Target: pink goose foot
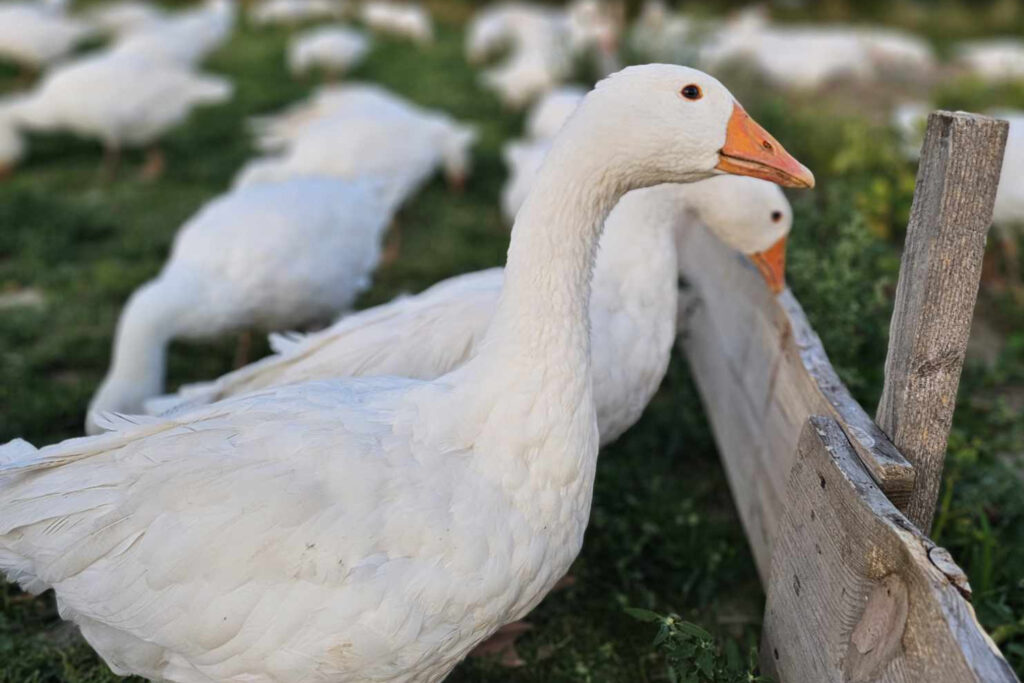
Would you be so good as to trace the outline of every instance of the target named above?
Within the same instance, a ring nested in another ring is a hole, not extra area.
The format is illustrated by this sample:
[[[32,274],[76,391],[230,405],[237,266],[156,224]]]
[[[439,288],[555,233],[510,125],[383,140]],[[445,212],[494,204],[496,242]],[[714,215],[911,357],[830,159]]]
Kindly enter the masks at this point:
[[[515,668],[525,666],[526,662],[521,658],[516,649],[515,643],[519,636],[533,628],[532,624],[524,621],[517,621],[506,625],[497,630],[490,638],[480,644],[470,653],[470,657],[495,659],[502,667]]]

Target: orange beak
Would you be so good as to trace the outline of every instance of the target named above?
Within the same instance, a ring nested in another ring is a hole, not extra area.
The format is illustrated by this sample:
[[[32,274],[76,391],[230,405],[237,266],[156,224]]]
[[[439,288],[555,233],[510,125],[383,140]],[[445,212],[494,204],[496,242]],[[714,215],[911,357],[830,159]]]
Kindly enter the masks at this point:
[[[749,176],[769,181],[786,187],[811,188],[816,183],[810,170],[790,155],[773,137],[751,118],[738,103],[734,103],[734,108],[728,123],[725,143],[719,153],[720,160],[716,168],[728,173]]]
[[[749,259],[757,268],[762,275],[773,294],[779,294],[785,287],[786,237],[783,237],[766,250],[748,255]]]

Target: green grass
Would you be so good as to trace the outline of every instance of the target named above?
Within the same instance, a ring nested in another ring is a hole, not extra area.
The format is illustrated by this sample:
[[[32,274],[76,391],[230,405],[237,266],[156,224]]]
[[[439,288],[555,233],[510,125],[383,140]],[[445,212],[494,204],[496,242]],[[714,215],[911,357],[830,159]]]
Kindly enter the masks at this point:
[[[242,30],[207,66],[234,78],[238,96],[229,104],[200,111],[167,139],[168,173],[154,185],[137,179],[140,156],[130,156],[115,184],[98,180],[99,147],[66,137],[34,138],[31,157],[12,179],[0,185],[0,293],[33,287],[45,296],[45,307],[0,311],[0,442],[19,435],[41,445],[80,434],[85,405],[106,368],[111,336],[121,305],[132,290],[159,270],[175,231],[203,202],[224,191],[237,168],[252,154],[243,124],[245,117],[273,110],[306,94],[315,83],[293,81],[284,71],[285,32]],[[683,650],[651,645],[659,626],[636,621],[625,608],[675,613],[713,633],[722,652],[746,655],[757,645],[764,598],[698,398],[682,358],[674,358],[664,385],[637,426],[602,454],[587,542],[574,568],[577,584],[547,599],[530,618],[536,626],[519,648],[530,665],[515,671],[472,660],[455,671],[452,681],[662,681],[689,666]],[[792,238],[790,280],[845,381],[869,410],[877,401],[902,234],[913,190],[913,169],[898,158],[893,138],[862,116],[824,116],[814,103],[791,102],[755,83],[738,82],[735,89],[754,115],[818,174],[819,190],[793,195],[797,229]],[[1012,454],[1024,451],[1018,398],[1024,375],[1021,309],[1011,301],[989,297],[987,304],[998,312],[1008,341],[996,368],[968,368],[963,385],[936,535],[965,565],[974,585],[978,611],[1020,673],[1024,671],[1024,498]],[[375,80],[425,105],[443,108],[481,128],[474,173],[464,194],[451,194],[436,180],[399,215],[403,238],[400,259],[379,271],[361,306],[385,301],[402,291],[417,291],[446,276],[502,263],[508,237],[496,207],[504,170],[499,157],[500,143],[521,130],[522,118],[503,111],[494,97],[476,87],[475,74],[462,60],[461,36],[454,24],[444,24],[436,45],[424,50],[384,39],[353,77]],[[49,681],[88,682],[115,680],[89,649],[58,619],[50,595],[31,600],[8,585],[0,592],[0,682]],[[170,385],[216,376],[230,368],[234,340],[205,344],[175,344],[170,357]],[[465,4],[438,4],[440,17],[456,19],[466,14]],[[0,91],[13,87],[14,71],[0,69]]]

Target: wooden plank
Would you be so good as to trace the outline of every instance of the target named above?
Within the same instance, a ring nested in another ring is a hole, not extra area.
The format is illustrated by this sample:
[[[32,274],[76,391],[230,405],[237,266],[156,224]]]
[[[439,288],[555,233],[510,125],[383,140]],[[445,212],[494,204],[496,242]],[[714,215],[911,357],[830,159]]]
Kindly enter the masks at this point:
[[[930,530],[942,476],[946,447],[976,299],[987,232],[990,225],[1008,127],[1005,121],[959,112],[933,112],[929,118],[918,174],[891,324],[883,393],[876,415],[877,422],[914,466],[917,476],[907,511],[911,520],[926,533]]]
[[[764,286],[762,278],[750,264],[703,229],[687,232],[680,247],[681,270],[689,285],[681,300],[680,323],[682,332],[680,342],[686,354],[707,412],[762,580],[766,580],[770,566],[772,536],[782,513],[786,485],[801,429],[809,415],[827,414],[837,418],[857,445],[858,453],[883,490],[898,503],[906,500],[913,483],[913,469],[854,400],[835,374],[816,334],[812,331],[796,299],[787,291],[775,298]]]
[[[978,623],[968,599],[969,587],[963,574],[946,552],[924,536],[897,510],[865,471],[844,432],[834,418],[813,416],[803,429],[787,489],[787,506],[777,530],[762,639],[761,656],[762,671],[780,683],[853,683],[862,681],[952,683],[1011,683],[1018,678]]]

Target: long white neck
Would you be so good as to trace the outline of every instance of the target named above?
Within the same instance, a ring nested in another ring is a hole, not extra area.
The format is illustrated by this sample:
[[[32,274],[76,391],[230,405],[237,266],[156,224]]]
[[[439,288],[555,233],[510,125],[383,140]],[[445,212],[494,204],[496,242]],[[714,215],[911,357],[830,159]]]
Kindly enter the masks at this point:
[[[481,355],[498,356],[504,362],[524,359],[541,372],[549,365],[572,367],[582,374],[589,369],[590,344],[588,308],[594,260],[604,221],[611,209],[628,188],[613,181],[603,160],[595,159],[592,148],[572,136],[562,137],[550,151],[529,195],[517,216],[508,253],[502,295],[491,326],[483,343]]]
[[[100,412],[142,413],[145,400],[163,392],[165,379],[167,346],[176,333],[176,317],[182,305],[173,289],[166,287],[163,280],[159,279],[146,284],[135,292],[126,305],[118,322],[110,370],[90,404],[87,430],[95,432],[94,417]]]

